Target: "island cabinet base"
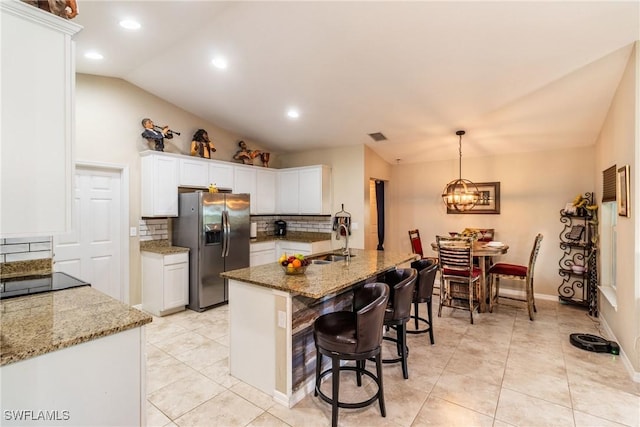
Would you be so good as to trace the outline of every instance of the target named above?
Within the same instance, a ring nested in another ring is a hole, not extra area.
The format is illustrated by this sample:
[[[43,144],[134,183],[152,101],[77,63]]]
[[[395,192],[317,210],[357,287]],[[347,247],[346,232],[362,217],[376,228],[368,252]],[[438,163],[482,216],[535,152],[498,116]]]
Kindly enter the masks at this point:
[[[351,310],[353,289],[366,282],[356,284],[337,294],[331,294],[319,299],[308,298],[235,280],[229,280],[230,374],[272,396],[276,402],[291,407],[301,400],[314,389],[316,352],[313,336],[313,324],[316,318],[325,313],[343,310]]]
[[[0,367],[2,426],[144,426],[146,405],[145,376],[144,327],[138,327],[118,333],[6,365]]]

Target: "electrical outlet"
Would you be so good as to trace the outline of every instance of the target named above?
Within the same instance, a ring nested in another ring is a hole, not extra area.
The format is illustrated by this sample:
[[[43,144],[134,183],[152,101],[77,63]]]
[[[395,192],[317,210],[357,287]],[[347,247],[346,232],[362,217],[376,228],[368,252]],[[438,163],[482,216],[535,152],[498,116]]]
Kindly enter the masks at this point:
[[[352,222],[351,225],[351,229],[354,230],[358,230],[359,228],[359,223],[357,222]]]
[[[284,311],[280,311],[279,309],[278,314],[278,327],[282,328],[286,328],[287,318],[286,312]]]
[[[130,227],[130,236],[133,237],[137,235],[137,228],[135,227]]]

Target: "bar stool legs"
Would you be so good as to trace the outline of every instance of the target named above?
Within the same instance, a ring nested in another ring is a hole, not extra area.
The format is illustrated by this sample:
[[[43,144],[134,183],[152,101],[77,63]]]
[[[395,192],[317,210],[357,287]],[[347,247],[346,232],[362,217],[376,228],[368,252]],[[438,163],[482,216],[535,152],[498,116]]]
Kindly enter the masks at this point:
[[[382,360],[379,347],[375,354],[368,354],[375,360],[376,366],[376,376],[365,369],[366,359],[355,359],[357,366],[340,366],[340,360],[354,360],[353,358],[335,354],[326,354],[325,350],[316,347],[317,354],[316,361],[316,379],[314,395],[319,397],[326,402],[332,404],[332,427],[337,427],[338,412],[338,408],[345,408],[352,409],[365,407],[378,400],[382,417],[386,417],[386,410],[383,391]],[[362,385],[361,377],[363,374],[370,377],[376,384],[378,388],[376,393],[369,398],[360,402],[350,403],[339,401],[340,381],[340,371],[356,371],[357,383],[358,387]],[[327,396],[320,388],[322,378],[331,374],[332,388],[332,397]],[[323,353],[331,358],[331,367],[322,372],[321,371]]]

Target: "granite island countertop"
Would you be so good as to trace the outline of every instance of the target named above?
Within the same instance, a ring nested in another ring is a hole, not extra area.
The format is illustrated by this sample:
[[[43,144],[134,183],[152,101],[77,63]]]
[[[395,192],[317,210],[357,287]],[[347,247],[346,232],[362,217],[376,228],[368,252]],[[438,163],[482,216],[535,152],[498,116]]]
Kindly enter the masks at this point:
[[[151,316],[127,305],[88,286],[79,287],[27,296],[0,300],[0,366],[23,360],[144,325],[153,321]]]
[[[276,263],[228,271],[220,274],[221,276],[227,278],[303,296],[316,299],[338,292],[352,285],[384,272],[400,264],[416,259],[416,254],[406,253],[369,250],[351,249],[352,256],[350,262],[347,266],[344,261],[339,261],[328,264],[310,264],[305,273],[300,275],[286,275],[281,266]],[[310,257],[318,256],[323,254],[315,254]]]

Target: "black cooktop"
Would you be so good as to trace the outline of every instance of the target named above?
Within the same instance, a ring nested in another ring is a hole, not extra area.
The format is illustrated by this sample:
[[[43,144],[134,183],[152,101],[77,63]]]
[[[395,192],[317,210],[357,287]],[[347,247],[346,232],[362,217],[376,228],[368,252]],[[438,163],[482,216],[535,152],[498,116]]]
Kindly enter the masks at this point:
[[[4,299],[26,295],[48,292],[82,286],[90,286],[90,284],[65,273],[59,272],[55,272],[50,274],[40,275],[23,276],[14,278],[8,278],[0,279],[0,299]]]

